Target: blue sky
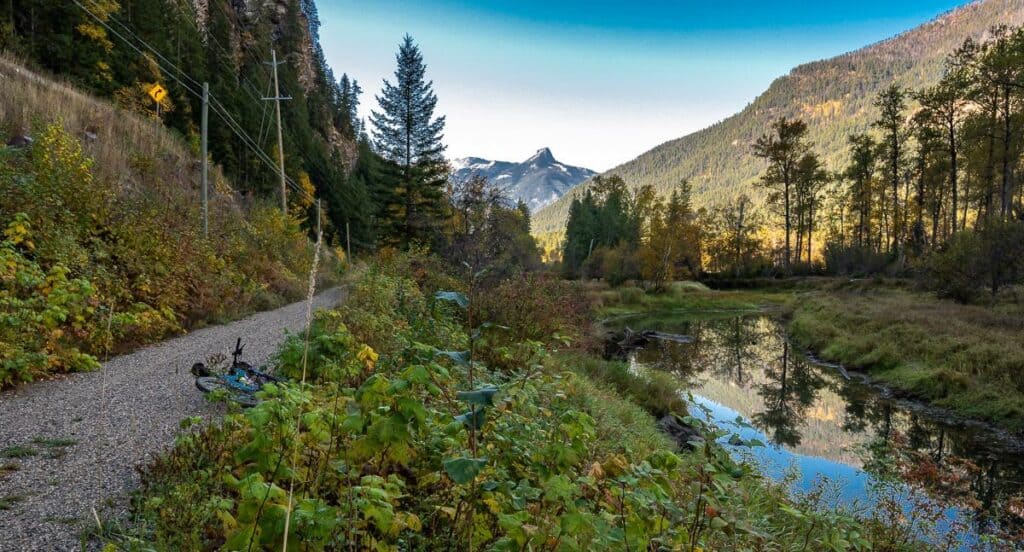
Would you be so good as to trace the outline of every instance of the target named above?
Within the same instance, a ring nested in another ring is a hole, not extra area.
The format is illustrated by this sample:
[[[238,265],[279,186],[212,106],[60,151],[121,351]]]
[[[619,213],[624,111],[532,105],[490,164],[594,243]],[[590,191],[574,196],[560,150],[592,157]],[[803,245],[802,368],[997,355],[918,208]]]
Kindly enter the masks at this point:
[[[421,47],[439,98],[439,112],[447,116],[446,140],[449,157],[475,156],[512,161],[523,160],[542,147],[550,147],[561,161],[598,170],[606,170],[663,142],[703,128],[742,109],[779,76],[799,64],[843,53],[907,30],[961,4],[963,0],[674,1],[528,0],[320,0],[321,38],[328,60],[339,77],[344,72],[359,80],[365,91],[363,114],[367,117],[384,78],[393,79],[395,49],[405,32],[411,34]]]

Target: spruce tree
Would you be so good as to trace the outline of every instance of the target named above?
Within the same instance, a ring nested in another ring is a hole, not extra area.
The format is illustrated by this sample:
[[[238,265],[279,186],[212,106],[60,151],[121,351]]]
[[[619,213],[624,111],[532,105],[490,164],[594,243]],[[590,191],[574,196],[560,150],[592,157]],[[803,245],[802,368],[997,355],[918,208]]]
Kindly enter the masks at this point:
[[[411,36],[406,35],[396,56],[395,84],[385,80],[382,94],[376,98],[382,110],[372,112],[371,119],[375,144],[378,153],[393,165],[395,179],[381,191],[382,210],[380,218],[385,236],[394,244],[404,246],[416,241],[429,242],[434,238],[445,209],[444,190],[447,180],[447,165],[443,155],[445,147],[442,143],[445,118],[433,116],[437,101],[432,81],[426,81],[426,67],[421,53]]]
[[[348,74],[343,74],[338,84],[338,102],[336,126],[345,136],[355,140],[361,132],[358,110],[362,89],[357,80],[349,78]]]
[[[579,276],[583,264],[588,257],[598,232],[597,209],[592,193],[588,188],[582,199],[575,197],[570,207],[566,230],[565,244],[563,248],[563,270],[565,275],[571,277]]]

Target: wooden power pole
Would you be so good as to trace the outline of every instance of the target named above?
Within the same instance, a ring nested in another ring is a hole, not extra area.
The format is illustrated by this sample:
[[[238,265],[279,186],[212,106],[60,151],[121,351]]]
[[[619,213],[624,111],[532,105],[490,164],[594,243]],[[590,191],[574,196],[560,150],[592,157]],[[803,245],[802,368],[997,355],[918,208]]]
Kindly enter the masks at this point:
[[[203,230],[203,237],[208,239],[208,129],[209,82],[203,82],[203,92],[201,118],[201,162],[202,172],[201,176],[202,198]]]
[[[264,98],[264,100],[275,101],[276,107],[276,113],[280,177],[280,189],[282,212],[287,215],[287,206],[286,175],[285,171],[284,158],[280,101],[293,99],[290,97],[281,97],[280,92],[278,74],[278,65],[285,62],[277,62],[276,49],[272,49],[272,60],[269,64],[273,66],[274,89],[274,97],[270,98]]]

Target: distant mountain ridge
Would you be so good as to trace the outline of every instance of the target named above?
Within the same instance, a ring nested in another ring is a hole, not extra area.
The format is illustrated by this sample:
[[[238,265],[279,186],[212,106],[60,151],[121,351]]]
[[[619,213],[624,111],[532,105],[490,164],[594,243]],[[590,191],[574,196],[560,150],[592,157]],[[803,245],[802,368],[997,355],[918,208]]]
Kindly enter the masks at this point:
[[[877,112],[872,103],[880,90],[894,82],[915,88],[933,84],[941,76],[944,59],[968,38],[983,38],[992,25],[1019,25],[1024,23],[1024,0],[979,0],[962,6],[892,38],[834,58],[801,65],[774,81],[768,89],[740,112],[698,132],[667,142],[607,172],[619,175],[633,188],[650,183],[663,195],[682,179],[689,179],[693,187],[693,199],[696,207],[714,206],[745,192],[757,202],[763,201],[763,192],[752,185],[764,170],[764,162],[752,156],[751,146],[758,137],[767,132],[772,121],[780,117],[800,118],[808,122],[808,139],[830,169],[839,169],[847,160],[847,135],[866,131]],[[533,232],[538,235],[553,235],[563,231],[572,197],[586,188],[586,183],[534,215]]]
[[[589,169],[564,164],[556,160],[549,148],[545,147],[539,150],[530,158],[520,163],[488,160],[476,157],[469,157],[452,160],[452,181],[463,182],[477,174],[488,179],[492,185],[501,188],[511,199],[524,201],[531,212],[535,212],[560,198],[577,185],[598,174]]]

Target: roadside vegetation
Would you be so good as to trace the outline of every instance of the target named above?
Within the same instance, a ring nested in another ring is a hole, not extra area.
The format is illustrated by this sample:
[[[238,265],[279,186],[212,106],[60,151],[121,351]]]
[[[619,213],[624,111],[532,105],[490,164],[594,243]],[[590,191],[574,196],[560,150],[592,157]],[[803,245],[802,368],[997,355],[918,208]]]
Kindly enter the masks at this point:
[[[216,171],[210,188],[210,239],[204,238],[194,158],[182,142],[157,125],[4,62],[0,62],[0,140],[32,133],[34,141],[0,149],[0,335],[0,389],[54,374],[96,368],[98,359],[208,323],[222,321],[302,297],[312,258],[312,244],[297,219],[260,202],[243,202]],[[328,275],[336,272],[337,259],[328,263]]]
[[[511,323],[507,328],[491,324],[479,306],[496,288],[467,275],[457,279],[434,270],[439,262],[421,256],[386,252],[358,275],[345,306],[318,314],[308,341],[296,335],[279,351],[278,371],[308,382],[267,387],[260,406],[228,415],[219,423],[180,439],[174,450],[147,468],[131,529],[110,529],[107,536],[116,547],[141,550],[281,549],[285,537],[311,550],[347,549],[568,550],[618,549],[763,550],[859,550],[911,548],[889,539],[879,520],[862,522],[823,506],[812,496],[790,499],[784,487],[767,481],[710,441],[684,453],[655,429],[654,417],[619,394],[621,371],[567,350],[566,336],[585,334],[590,325],[562,327],[548,336],[496,308],[510,302],[493,302],[487,314]],[[539,321],[561,320],[560,305],[576,301],[570,288],[558,286],[563,294],[532,314]],[[532,286],[527,277],[513,276],[497,285],[508,290]]]

